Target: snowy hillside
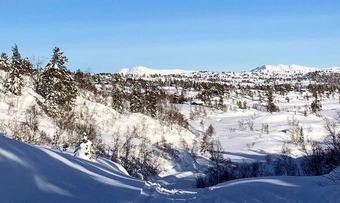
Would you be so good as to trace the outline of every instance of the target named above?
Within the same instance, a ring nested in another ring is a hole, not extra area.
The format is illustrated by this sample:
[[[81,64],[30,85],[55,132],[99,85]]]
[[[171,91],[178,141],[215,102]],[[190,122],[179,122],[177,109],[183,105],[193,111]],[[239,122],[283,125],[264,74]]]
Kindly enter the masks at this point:
[[[310,72],[326,70],[331,71],[339,71],[340,69],[340,67],[324,68],[310,67],[292,64],[293,65],[276,64],[278,65],[264,65],[251,70],[251,72],[255,72],[272,73],[280,74],[289,73],[306,73]]]
[[[305,73],[315,71],[319,68],[302,66],[298,65],[287,65],[279,64],[277,65],[264,65],[259,67],[252,70],[250,71],[254,72],[258,72],[257,71],[261,72],[272,73],[281,73],[288,72]]]
[[[129,176],[121,166],[105,159],[100,158],[95,161],[88,161],[77,158],[69,154],[43,147],[33,146],[9,139],[0,134],[0,168],[1,172],[0,183],[1,202],[121,202],[184,202],[214,202],[239,201],[241,197],[244,202],[289,202],[293,201],[314,202],[340,202],[340,183],[336,176],[312,177],[273,177],[238,180],[205,189],[169,190],[157,184],[145,182]],[[183,181],[178,177],[177,182]]]
[[[130,177],[122,167],[105,159],[99,159],[95,162],[91,162],[75,158],[72,155],[58,152],[47,148],[32,146],[8,139],[1,135],[0,138],[0,168],[2,172],[0,180],[0,193],[2,202],[115,202],[134,201],[140,194],[141,189],[145,184],[141,181]]]
[[[142,66],[135,66],[137,67],[129,68],[125,68],[120,70],[119,73],[124,74],[140,76],[147,75],[171,75],[176,74],[174,75],[181,74],[190,73],[194,71],[192,71],[177,69],[167,69],[169,70],[161,69],[153,69]]]
[[[310,72],[321,71],[340,72],[340,67],[311,67],[300,65],[293,64],[289,65],[283,64],[266,64],[250,70],[249,72],[257,72],[267,74],[305,74]],[[117,72],[126,75],[142,76],[157,75],[175,75],[179,74],[190,75],[210,73],[206,71],[191,71],[179,69],[153,69],[142,66],[137,66],[132,68],[124,68]],[[216,72],[212,74],[221,74],[223,73]],[[224,71],[228,73],[228,70]]]

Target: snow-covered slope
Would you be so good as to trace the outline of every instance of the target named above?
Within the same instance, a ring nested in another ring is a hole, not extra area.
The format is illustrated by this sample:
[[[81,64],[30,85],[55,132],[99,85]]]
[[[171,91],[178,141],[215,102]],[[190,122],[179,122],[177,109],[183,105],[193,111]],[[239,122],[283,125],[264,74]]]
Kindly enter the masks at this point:
[[[221,184],[210,188],[209,190],[200,195],[203,197],[206,195],[208,196],[207,203],[213,194],[214,196],[213,202],[291,202],[340,202],[340,184],[338,180],[333,180],[327,176],[294,177],[290,176],[291,177],[268,177],[258,178],[242,179]]]
[[[163,75],[182,74],[194,72],[192,71],[184,70],[180,69],[167,69],[169,70],[161,69],[153,69],[142,66],[135,66],[137,67],[129,68],[131,69],[125,68],[120,70],[119,73],[124,74],[135,75],[139,76],[148,75],[155,75],[155,74],[159,75]]]
[[[33,146],[9,139],[0,134],[0,169],[1,173],[0,180],[0,196],[1,202],[113,202],[132,201],[140,194],[141,188],[144,184],[143,182],[127,175],[125,171],[119,165],[104,159],[100,159],[95,162],[91,162],[76,158],[71,155],[51,150],[46,148]]]
[[[69,154],[56,151],[47,148],[28,145],[5,137],[0,134],[0,194],[1,202],[340,202],[340,183],[336,176],[294,177],[270,177],[243,179],[227,182],[210,188],[181,190],[164,188],[158,184],[142,181],[128,176],[121,166],[105,159],[100,158],[93,162],[80,159]],[[180,175],[176,181],[182,181]]]
[[[103,144],[111,148],[115,138],[119,136],[121,146],[127,134],[131,134],[135,130],[138,135],[147,139],[149,144],[154,144],[161,141],[163,137],[169,145],[170,144],[177,148],[182,148],[181,142],[185,142],[191,148],[195,136],[189,130],[177,125],[167,125],[163,122],[149,116],[138,113],[132,113],[120,114],[113,109],[108,105],[88,100],[85,94],[80,93],[75,102],[74,111],[76,122],[85,123],[88,119],[96,126],[96,130]],[[15,134],[21,123],[26,121],[26,112],[34,105],[39,112],[38,115],[38,127],[40,131],[46,133],[47,137],[52,139],[59,129],[51,118],[46,115],[37,103],[37,101],[44,101],[34,90],[33,81],[26,77],[25,84],[21,96],[8,95],[0,90],[0,133],[5,133],[11,137]],[[161,163],[161,171],[160,175],[168,175],[174,172],[180,172],[181,170],[177,171],[175,166],[177,163],[158,157]],[[6,76],[4,72],[0,70],[0,89],[2,86],[2,82]],[[68,140],[72,135],[65,132],[61,135],[64,140]],[[137,155],[139,149],[135,146],[133,150]],[[136,138],[135,142],[139,143]]]

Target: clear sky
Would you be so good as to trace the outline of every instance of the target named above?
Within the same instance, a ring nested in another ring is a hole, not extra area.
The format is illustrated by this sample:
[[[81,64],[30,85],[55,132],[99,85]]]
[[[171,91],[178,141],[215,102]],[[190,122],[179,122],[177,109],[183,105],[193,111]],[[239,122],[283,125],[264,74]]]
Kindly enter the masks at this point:
[[[263,64],[297,64],[311,66],[340,66],[340,0],[157,0],[0,0],[0,51],[10,53],[11,46],[16,42],[23,56],[36,56],[49,58],[54,45],[60,47],[69,58],[69,68],[73,70],[78,68],[89,71],[98,72],[114,72],[122,68],[140,65],[155,68],[177,68],[207,70],[228,71],[248,70]]]

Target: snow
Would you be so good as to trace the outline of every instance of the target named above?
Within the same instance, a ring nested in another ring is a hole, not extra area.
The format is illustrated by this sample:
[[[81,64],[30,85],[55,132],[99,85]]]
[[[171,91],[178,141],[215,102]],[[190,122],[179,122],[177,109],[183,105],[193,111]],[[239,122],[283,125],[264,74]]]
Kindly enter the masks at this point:
[[[80,145],[75,154],[78,157],[83,159],[90,160],[92,157],[93,156],[92,151],[92,142],[86,138],[88,137],[86,136],[84,136],[83,141]]]
[[[101,158],[98,162],[91,162],[77,158],[71,155],[45,148],[32,146],[16,141],[12,140],[1,135],[0,138],[0,169],[1,173],[0,180],[0,195],[1,201],[8,202],[107,202],[114,201],[118,202],[131,201],[139,194],[141,188],[144,184],[142,181],[132,178],[122,171],[114,163]]]
[[[310,67],[293,64],[291,65],[279,64],[275,64],[277,65],[263,65],[252,70],[250,71],[253,72],[274,73],[298,73],[305,73],[312,72],[320,70],[327,70],[336,71],[340,71],[340,67],[334,67],[328,68],[322,67],[324,68],[318,67]]]
[[[124,68],[119,71],[119,73],[126,75],[126,74],[131,75],[141,76],[146,75],[163,75],[184,74],[194,72],[192,71],[185,70],[179,69],[153,69],[142,66],[135,66],[137,67],[129,68]]]
[[[309,67],[298,65],[293,64],[291,65],[278,64],[276,65],[263,65],[259,67],[252,70],[250,71],[257,72],[255,71],[266,72],[273,72],[277,73],[288,72],[311,72],[317,70],[317,68],[313,67]]]
[[[204,191],[207,196],[211,193],[215,195],[214,202],[239,202],[240,198],[246,202],[336,202],[340,200],[340,193],[336,191],[339,190],[339,182],[335,182],[327,178],[328,177],[275,177],[255,178],[232,181],[215,186],[210,188],[209,191]],[[209,200],[209,197],[206,199]]]
[[[289,65],[285,64],[266,64],[253,69],[249,72],[258,72],[268,74],[294,74],[301,73],[299,74],[317,71],[323,71],[340,72],[340,67],[312,67],[294,64]],[[178,69],[171,68],[169,69],[158,69],[150,68],[143,66],[137,66],[130,68],[124,68],[117,72],[124,75],[144,76],[157,75],[182,75],[180,74],[188,75],[212,75],[217,74],[213,72],[203,71],[198,71]],[[218,75],[221,76],[220,72]]]
[[[270,177],[242,179],[227,182],[205,189],[182,189],[166,188],[159,184],[150,182],[145,182],[129,176],[117,164],[105,159],[101,158],[94,162],[83,160],[68,154],[42,147],[28,145],[5,137],[0,134],[0,197],[2,202],[184,202],[237,202],[241,201],[249,202],[340,202],[340,179],[333,179],[334,175],[303,177]],[[192,177],[192,173],[186,172],[172,177],[176,182],[185,184],[185,179]],[[333,173],[339,173],[336,169]]]
[[[195,141],[200,141],[201,136],[210,124],[215,128],[216,132],[213,138],[221,142],[224,158],[229,158],[234,162],[263,161],[267,155],[281,154],[283,145],[288,142],[292,157],[297,159],[305,154],[300,147],[291,143],[289,120],[296,119],[303,129],[308,140],[323,142],[328,133],[324,127],[326,119],[335,120],[340,110],[339,93],[322,98],[322,111],[317,115],[310,112],[305,116],[304,111],[313,99],[307,101],[301,92],[290,91],[287,95],[274,94],[275,102],[282,111],[270,113],[251,107],[255,104],[261,104],[258,97],[251,98],[238,92],[232,92],[224,100],[228,108],[223,111],[200,105],[192,105],[188,103],[176,105],[189,121],[189,130],[174,124],[170,125],[155,118],[138,113],[118,113],[110,107],[109,101],[98,101],[80,94],[77,98],[74,109],[76,118],[88,115],[104,144],[112,146],[115,135],[123,139],[136,128],[139,136],[147,137],[148,146],[161,141],[163,137],[174,147],[174,157],[158,157],[162,172],[149,183],[130,177],[125,169],[120,165],[104,158],[89,161],[82,150],[79,158],[68,152],[62,152],[45,147],[28,145],[0,136],[0,198],[5,202],[148,202],[188,201],[199,202],[276,202],[289,202],[293,201],[312,202],[339,202],[339,169],[328,175],[317,177],[268,177],[234,180],[204,189],[195,189],[195,178],[210,165],[209,159],[200,154],[195,160],[182,145],[183,139],[190,149]],[[205,76],[196,81],[208,81],[212,78],[226,79],[225,84],[264,84],[270,74],[287,75],[302,74],[322,69],[293,65],[265,65],[251,72],[218,74],[210,72],[195,72],[180,70],[158,70],[141,67],[122,70],[122,74],[137,75],[143,77],[158,73],[160,78],[173,74],[184,74],[188,77],[198,74]],[[11,136],[10,126],[25,120],[25,111],[43,99],[34,91],[33,82],[27,79],[21,96],[7,95],[0,91],[0,130]],[[58,129],[52,119],[40,111],[39,118],[39,130],[46,132],[51,139]],[[248,120],[254,121],[254,129],[242,128],[239,124]],[[205,110],[207,115],[199,115],[190,121],[190,112]],[[170,94],[178,93],[182,87],[163,87]],[[236,101],[246,101],[248,109],[237,108]],[[194,98],[199,92],[188,90],[187,94]],[[269,133],[262,131],[263,124],[269,124]],[[322,70],[329,71],[339,71],[336,67]],[[203,104],[201,100],[193,99],[198,104]],[[289,104],[284,98],[290,97]],[[1,70],[0,75],[2,80],[4,75]],[[306,85],[310,81],[301,81]]]

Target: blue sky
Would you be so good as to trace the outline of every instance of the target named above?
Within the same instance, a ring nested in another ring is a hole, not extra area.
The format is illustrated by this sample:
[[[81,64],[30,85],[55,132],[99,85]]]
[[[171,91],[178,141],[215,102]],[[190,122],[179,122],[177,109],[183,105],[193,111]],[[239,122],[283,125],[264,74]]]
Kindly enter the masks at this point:
[[[263,64],[298,64],[312,66],[340,66],[340,0],[198,0],[65,0],[0,0],[0,51],[10,53],[11,46],[16,42],[23,56],[37,56],[45,58],[49,58],[54,45],[60,47],[69,58],[69,68],[73,70],[79,68],[86,71],[99,72],[113,72],[122,68],[140,65],[156,68],[176,68],[223,71],[232,71],[247,70]]]

